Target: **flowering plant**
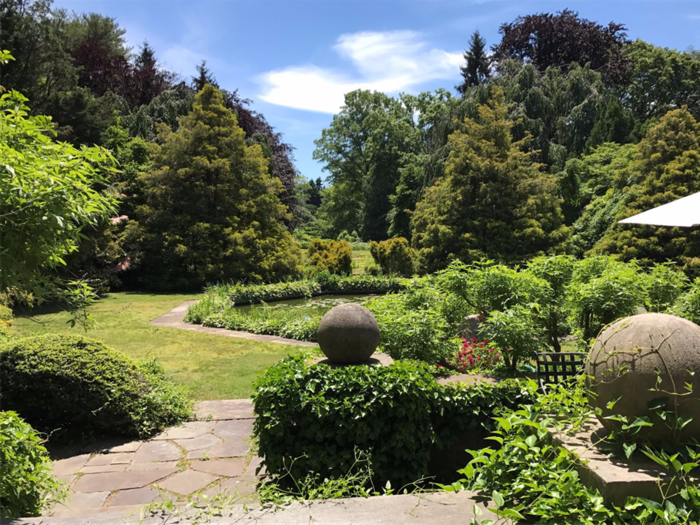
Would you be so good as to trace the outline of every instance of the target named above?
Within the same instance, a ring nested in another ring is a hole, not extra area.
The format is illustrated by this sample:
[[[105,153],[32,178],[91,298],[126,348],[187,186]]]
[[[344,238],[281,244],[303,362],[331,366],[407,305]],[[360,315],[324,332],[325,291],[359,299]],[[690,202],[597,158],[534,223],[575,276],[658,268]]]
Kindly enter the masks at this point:
[[[493,343],[486,339],[480,341],[476,338],[468,339],[462,338],[463,344],[458,352],[446,360],[445,367],[461,372],[466,372],[478,369],[493,369],[503,360],[499,351]]]

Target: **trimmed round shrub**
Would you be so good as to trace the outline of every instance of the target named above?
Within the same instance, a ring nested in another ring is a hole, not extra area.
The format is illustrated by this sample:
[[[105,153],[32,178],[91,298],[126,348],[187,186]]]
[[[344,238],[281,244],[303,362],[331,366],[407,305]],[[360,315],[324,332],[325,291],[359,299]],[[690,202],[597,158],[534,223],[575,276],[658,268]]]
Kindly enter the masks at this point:
[[[61,499],[65,489],[52,476],[52,463],[42,442],[32,427],[21,419],[15,412],[0,412],[0,518],[14,518],[40,515],[43,508]]]
[[[380,266],[383,273],[389,275],[395,274],[408,277],[414,274],[414,268],[415,252],[410,246],[408,240],[402,237],[398,237],[379,242],[372,241],[370,244],[370,252],[375,262]]]
[[[96,436],[117,434],[127,436],[146,437],[171,425],[189,418],[190,406],[185,396],[173,385],[164,380],[162,370],[153,362],[142,366],[124,354],[108,347],[98,340],[76,335],[44,335],[13,340],[0,346],[0,404],[5,409],[16,411],[35,428],[61,441]]]
[[[344,240],[337,241],[333,240],[328,240],[314,239],[309,243],[307,252],[311,269],[311,275],[326,271],[331,274],[338,275],[352,275],[352,250],[349,243]]]

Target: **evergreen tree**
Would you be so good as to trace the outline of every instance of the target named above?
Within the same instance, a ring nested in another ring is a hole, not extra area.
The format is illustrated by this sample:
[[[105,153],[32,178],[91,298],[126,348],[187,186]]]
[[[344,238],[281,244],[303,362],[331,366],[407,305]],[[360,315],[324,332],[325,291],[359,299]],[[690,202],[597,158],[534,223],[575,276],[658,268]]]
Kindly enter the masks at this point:
[[[204,86],[208,84],[218,88],[219,87],[209,68],[206,65],[206,60],[202,60],[200,64],[196,66],[197,76],[192,78],[192,88],[198,93]]]
[[[281,221],[286,218],[286,210],[278,198],[282,188],[280,182],[268,173],[266,160],[259,145],[246,146],[243,130],[238,126],[235,114],[225,107],[223,94],[212,86],[205,86],[196,96],[191,113],[182,119],[178,132],[165,131],[161,137],[163,145],[153,156],[153,170],[144,177],[146,205],[136,209],[141,228],[143,276],[145,283],[163,289],[198,289],[208,283],[230,280],[273,280],[296,274],[300,267],[300,251]]]
[[[464,96],[470,87],[481,85],[485,83],[490,77],[490,60],[486,52],[486,43],[477,30],[471,37],[469,50],[464,52],[464,56],[466,64],[460,68],[463,79],[463,83],[455,87]]]
[[[418,253],[420,268],[425,271],[435,271],[456,258],[466,262],[477,261],[486,258],[509,262],[517,262],[534,255],[546,252],[558,246],[567,238],[569,231],[564,225],[554,177],[541,171],[541,165],[534,163],[531,155],[522,151],[527,139],[514,142],[511,133],[514,123],[506,119],[508,111],[502,90],[494,87],[491,100],[478,108],[479,119],[465,119],[462,128],[451,135],[449,139],[451,150],[446,166],[444,177],[426,191],[413,216],[413,244]]]
[[[656,262],[660,263],[672,259],[684,265],[686,270],[697,271],[700,267],[700,231],[695,229],[616,224],[620,220],[700,191],[700,125],[686,108],[668,112],[658,124],[650,129],[639,145],[640,158],[629,171],[632,184],[628,189],[626,197],[614,223],[593,250],[597,253],[617,254],[624,260],[635,259],[645,264]]]

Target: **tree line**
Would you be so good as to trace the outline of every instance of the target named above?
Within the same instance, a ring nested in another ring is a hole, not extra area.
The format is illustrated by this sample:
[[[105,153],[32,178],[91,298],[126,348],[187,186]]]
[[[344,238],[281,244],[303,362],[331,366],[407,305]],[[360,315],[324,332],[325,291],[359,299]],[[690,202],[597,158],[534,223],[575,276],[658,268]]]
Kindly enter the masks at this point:
[[[661,262],[673,258],[689,269],[697,265],[697,231],[616,225],[617,220],[700,190],[698,123],[700,116],[700,52],[661,48],[640,40],[630,41],[622,24],[601,25],[568,10],[525,16],[500,26],[501,41],[490,48],[477,31],[470,39],[456,95],[445,89],[396,97],[362,90],[346,94],[345,104],[316,142],[315,158],[324,164],[330,186],[321,192],[322,202],[308,228],[316,235],[332,237],[355,231],[364,241],[406,236],[418,253],[422,271],[434,271],[456,258],[468,262],[488,258],[512,264],[546,252],[619,254],[624,259]]]
[[[415,252],[419,271],[436,271],[457,258],[467,263],[486,259],[515,264],[542,253],[613,254],[647,263],[675,259],[688,271],[698,266],[697,231],[615,225],[618,219],[700,190],[700,53],[661,48],[640,40],[630,41],[622,24],[599,25],[570,11],[521,17],[500,26],[501,41],[489,48],[479,33],[472,34],[456,88],[395,97],[359,89],[345,95],[345,104],[316,142],[315,157],[328,173],[327,181],[302,179],[294,166],[293,148],[238,91],[222,88],[204,61],[198,65],[196,77],[184,80],[163,68],[149,44],[130,50],[117,20],[94,13],[74,14],[52,8],[50,0],[0,0],[0,48],[12,54],[2,58],[0,124],[5,162],[0,162],[1,207],[0,293],[32,300],[51,282],[54,292],[67,283],[185,290],[224,280],[276,281],[301,272],[301,252],[296,240],[351,238],[366,241],[405,237]],[[26,202],[43,202],[47,208],[28,207]]]

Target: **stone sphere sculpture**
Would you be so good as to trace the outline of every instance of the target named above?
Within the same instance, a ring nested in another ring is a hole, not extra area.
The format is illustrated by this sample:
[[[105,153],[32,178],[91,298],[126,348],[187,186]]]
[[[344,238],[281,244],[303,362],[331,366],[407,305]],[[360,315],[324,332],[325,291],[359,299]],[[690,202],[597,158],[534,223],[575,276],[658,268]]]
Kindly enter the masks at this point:
[[[332,364],[358,364],[367,362],[379,344],[380,332],[378,324],[373,314],[366,308],[358,304],[346,303],[333,308],[325,314],[320,323],[318,331],[318,342],[323,352]]]
[[[589,404],[602,410],[601,423],[610,430],[620,430],[620,423],[604,418],[611,415],[626,416],[631,423],[636,417],[649,416],[654,426],[642,428],[636,436],[641,439],[645,438],[654,443],[687,441],[693,438],[700,439],[700,326],[681,318],[667,314],[649,313],[630,317],[617,321],[602,331],[596,340],[587,360],[585,368],[589,388],[593,394],[589,396]],[[659,410],[673,412],[676,417],[694,416],[692,421],[680,430],[680,425],[671,424],[674,417],[663,420],[658,414]],[[610,410],[607,404],[619,398]]]

